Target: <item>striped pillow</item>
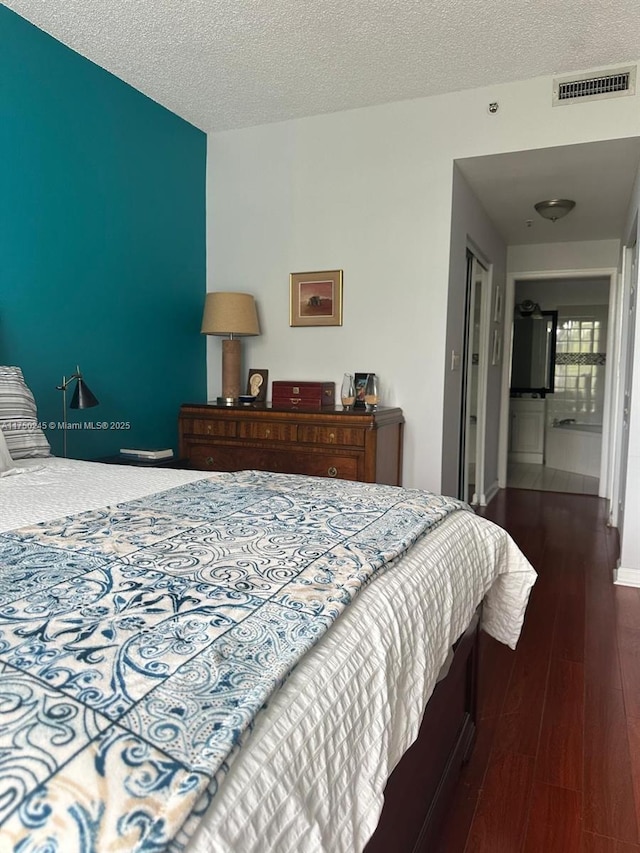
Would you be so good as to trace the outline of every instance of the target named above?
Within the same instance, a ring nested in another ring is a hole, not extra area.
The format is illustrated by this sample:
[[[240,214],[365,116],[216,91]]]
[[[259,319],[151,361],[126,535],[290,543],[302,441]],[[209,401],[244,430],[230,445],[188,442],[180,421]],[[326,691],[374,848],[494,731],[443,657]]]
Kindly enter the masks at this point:
[[[4,436],[4,433],[0,429],[0,476],[13,468],[13,460],[8,450]]]
[[[25,383],[21,369],[14,366],[0,366],[0,428],[3,432],[9,452],[14,460],[23,458],[46,457],[50,456],[50,446],[42,430],[38,425],[36,404],[32,393]]]

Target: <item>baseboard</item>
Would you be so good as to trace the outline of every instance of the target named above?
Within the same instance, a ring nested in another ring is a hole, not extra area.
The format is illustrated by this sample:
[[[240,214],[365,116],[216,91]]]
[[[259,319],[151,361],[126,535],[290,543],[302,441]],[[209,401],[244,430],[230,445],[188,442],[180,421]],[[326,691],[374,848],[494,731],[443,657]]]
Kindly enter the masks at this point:
[[[510,451],[508,457],[509,462],[533,464],[544,464],[544,457],[542,452],[518,452]]]
[[[487,490],[485,494],[481,494],[479,504],[481,506],[487,506],[496,495],[500,489],[499,481],[496,479]]]
[[[614,570],[614,584],[619,585],[640,588],[640,569],[634,569],[619,567]]]

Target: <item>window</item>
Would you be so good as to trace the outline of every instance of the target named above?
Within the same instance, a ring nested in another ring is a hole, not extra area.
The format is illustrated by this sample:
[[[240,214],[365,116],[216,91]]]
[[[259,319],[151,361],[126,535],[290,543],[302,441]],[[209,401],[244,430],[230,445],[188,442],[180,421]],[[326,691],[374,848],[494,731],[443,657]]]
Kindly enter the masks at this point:
[[[574,413],[585,417],[595,423],[602,414],[604,395],[604,367],[605,359],[602,321],[593,317],[568,318],[564,316],[559,320],[556,339],[556,354],[554,410],[565,414]]]

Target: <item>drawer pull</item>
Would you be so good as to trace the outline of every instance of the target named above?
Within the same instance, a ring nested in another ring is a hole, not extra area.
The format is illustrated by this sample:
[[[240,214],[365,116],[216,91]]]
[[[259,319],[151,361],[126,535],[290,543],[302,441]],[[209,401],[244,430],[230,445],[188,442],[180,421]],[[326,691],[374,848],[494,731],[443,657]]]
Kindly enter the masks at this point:
[[[338,472],[337,468],[333,466],[332,466],[328,468],[327,473],[329,477],[336,477]]]
[[[209,423],[206,428],[206,431],[209,435],[212,431],[212,425]]]
[[[335,433],[331,432],[329,435],[329,441],[334,443],[336,438]]]
[[[301,398],[300,397],[296,398],[295,397],[291,397],[290,400],[291,405],[297,405],[301,402]]]
[[[271,434],[271,430],[270,429],[266,429],[265,432],[265,437],[269,438]]]
[[[211,456],[209,456],[205,458],[205,463],[208,465],[213,465],[214,461],[213,457]]]

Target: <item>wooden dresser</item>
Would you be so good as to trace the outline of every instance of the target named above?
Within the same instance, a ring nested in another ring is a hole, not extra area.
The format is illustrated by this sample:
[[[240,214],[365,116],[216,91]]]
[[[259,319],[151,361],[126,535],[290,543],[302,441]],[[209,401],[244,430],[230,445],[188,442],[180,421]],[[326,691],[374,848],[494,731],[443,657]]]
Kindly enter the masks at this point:
[[[372,414],[360,409],[344,412],[341,408],[316,411],[300,411],[269,406],[231,407],[208,404],[183,404],[179,417],[179,456],[188,460],[194,469],[225,471],[252,469],[330,477],[395,485],[401,485],[402,463],[403,414],[400,408],[380,408]]]

